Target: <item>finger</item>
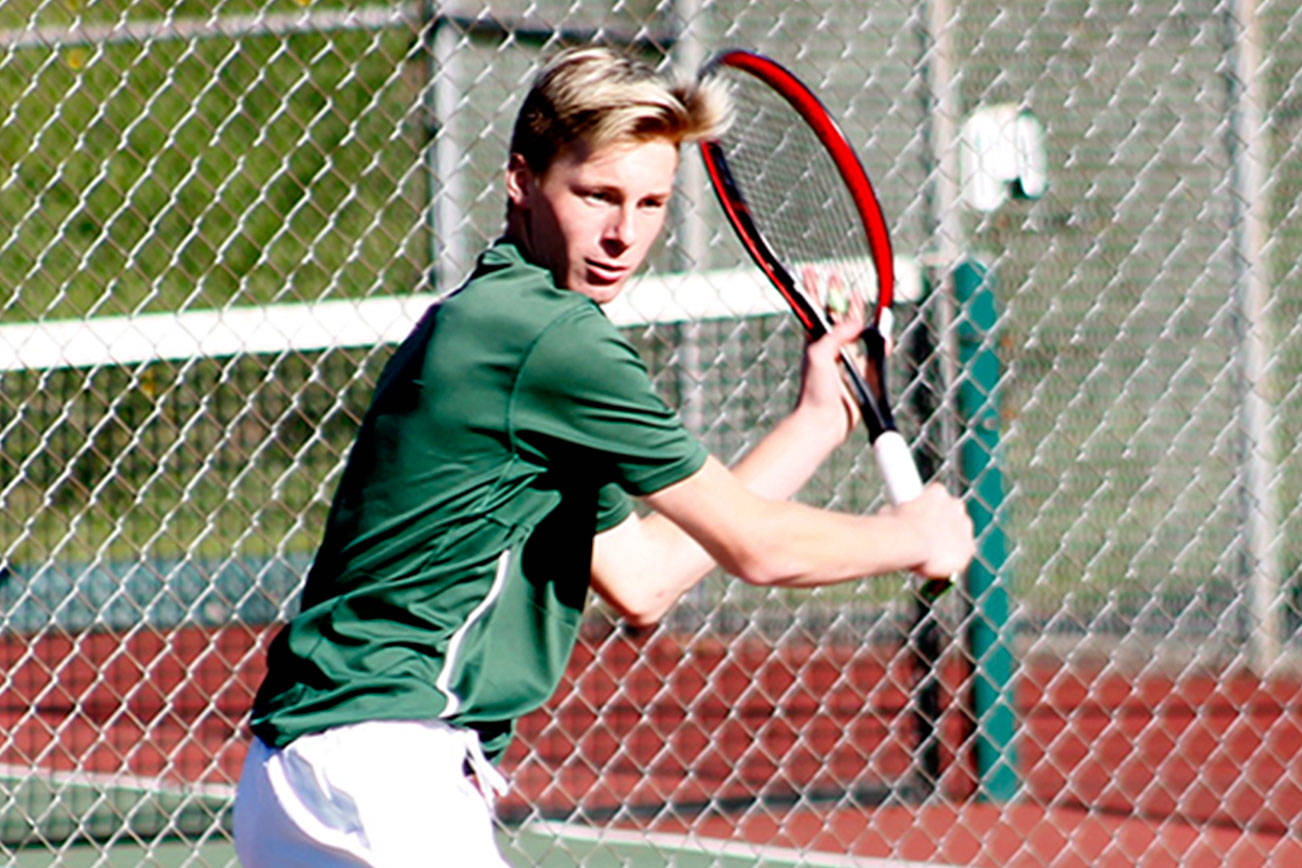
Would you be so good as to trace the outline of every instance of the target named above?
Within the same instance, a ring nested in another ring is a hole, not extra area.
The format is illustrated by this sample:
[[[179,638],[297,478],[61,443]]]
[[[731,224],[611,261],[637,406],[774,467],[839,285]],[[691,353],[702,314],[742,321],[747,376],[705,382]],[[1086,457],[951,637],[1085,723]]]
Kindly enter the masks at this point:
[[[832,323],[827,333],[809,343],[809,352],[821,358],[834,358],[839,352],[841,348],[855,343],[859,332],[851,323]]]
[[[856,344],[863,330],[863,322],[861,317],[853,317],[833,324],[830,333],[839,345]]]

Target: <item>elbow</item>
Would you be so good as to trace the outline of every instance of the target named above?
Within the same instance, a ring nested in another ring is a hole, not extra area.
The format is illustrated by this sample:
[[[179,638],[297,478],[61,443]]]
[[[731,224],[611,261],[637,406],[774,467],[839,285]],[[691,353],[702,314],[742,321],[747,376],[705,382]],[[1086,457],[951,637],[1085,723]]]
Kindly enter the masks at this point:
[[[648,601],[638,605],[621,605],[615,606],[621,618],[628,626],[637,630],[644,630],[654,628],[671,608],[672,603],[660,605]]]
[[[616,594],[603,591],[601,595],[627,625],[638,630],[647,629],[655,627],[676,601],[664,595],[652,593],[638,594],[625,592]]]
[[[630,627],[637,630],[645,630],[654,628],[668,611],[668,607],[652,609],[648,608],[635,611],[626,611],[621,613],[622,620]]]
[[[792,572],[774,569],[766,565],[757,565],[751,567],[728,571],[748,584],[759,587],[779,587],[791,584],[795,576]]]

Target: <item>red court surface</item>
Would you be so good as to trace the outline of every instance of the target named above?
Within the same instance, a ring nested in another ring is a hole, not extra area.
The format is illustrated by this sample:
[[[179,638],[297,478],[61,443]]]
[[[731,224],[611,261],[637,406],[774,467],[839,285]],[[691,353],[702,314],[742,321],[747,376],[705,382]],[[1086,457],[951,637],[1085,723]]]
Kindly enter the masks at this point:
[[[955,653],[940,665],[944,711],[939,728],[945,772],[925,806],[873,808],[865,796],[854,810],[815,813],[821,804],[848,804],[844,794],[906,778],[918,732],[909,701],[917,673],[898,647],[787,643],[777,648],[758,641],[688,638],[658,632],[647,638],[589,633],[572,658],[567,680],[549,705],[525,718],[503,764],[514,785],[499,807],[507,822],[538,815],[672,833],[683,831],[763,845],[958,865],[1302,865],[1302,683],[1295,675],[1261,679],[1247,672],[1127,673],[1105,662],[1022,661],[1015,685],[1020,801],[1003,807],[977,801],[963,686],[971,674]],[[5,726],[0,765],[39,773],[126,774],[173,784],[234,782],[247,745],[247,709],[264,670],[264,653],[272,628],[142,631],[128,640],[105,633],[0,642],[0,662],[9,677],[0,693],[0,720]]]
[[[791,848],[862,857],[967,866],[1060,866],[1064,868],[1122,868],[1126,866],[1180,866],[1186,868],[1273,866],[1288,868],[1302,867],[1302,840],[1275,833],[1249,832],[1225,825],[1194,825],[1170,819],[1120,816],[1071,808],[1048,808],[1026,804],[896,807],[816,813],[812,811],[784,813],[756,812],[741,819],[721,817],[694,818],[691,830],[698,836],[744,841],[761,846]],[[648,831],[685,833],[684,824],[669,820],[651,825]]]

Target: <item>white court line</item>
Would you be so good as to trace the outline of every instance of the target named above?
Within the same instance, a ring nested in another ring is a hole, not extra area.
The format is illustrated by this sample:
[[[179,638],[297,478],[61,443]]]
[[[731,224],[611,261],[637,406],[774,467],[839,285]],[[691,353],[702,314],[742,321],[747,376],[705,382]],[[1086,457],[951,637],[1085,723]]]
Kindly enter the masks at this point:
[[[227,784],[207,784],[201,783],[185,784],[165,783],[159,779],[127,774],[92,772],[64,772],[23,765],[0,764],[0,778],[19,780],[37,779],[60,786],[104,787],[181,796],[198,796],[234,800],[235,786]]]
[[[957,868],[941,864],[853,856],[757,845],[708,837],[615,829],[602,829],[576,824],[552,821],[539,821],[522,826],[522,830],[557,838],[588,843],[622,844],[648,846],[661,850],[760,860],[773,865],[787,864],[807,868]]]

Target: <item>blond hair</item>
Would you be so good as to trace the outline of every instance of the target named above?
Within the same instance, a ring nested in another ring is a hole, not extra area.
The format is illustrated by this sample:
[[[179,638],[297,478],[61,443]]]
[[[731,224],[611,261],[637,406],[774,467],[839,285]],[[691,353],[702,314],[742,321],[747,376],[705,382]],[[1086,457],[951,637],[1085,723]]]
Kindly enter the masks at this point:
[[[648,64],[603,46],[569,49],[555,56],[537,75],[517,117],[510,145],[511,153],[520,155],[532,171],[542,175],[563,148],[580,142],[594,149],[620,141],[641,141],[660,138],[676,144],[718,137],[730,122],[730,103],[722,87],[714,82],[670,82],[656,73]]]

